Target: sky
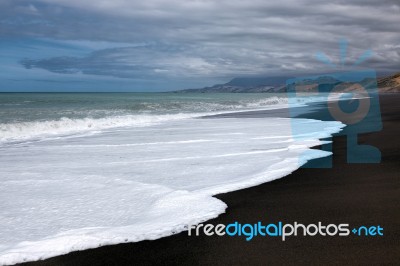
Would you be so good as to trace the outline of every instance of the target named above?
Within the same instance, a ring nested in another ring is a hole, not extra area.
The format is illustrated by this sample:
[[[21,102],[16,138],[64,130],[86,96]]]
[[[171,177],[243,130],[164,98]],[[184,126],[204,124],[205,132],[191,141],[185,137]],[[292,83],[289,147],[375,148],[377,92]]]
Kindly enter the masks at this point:
[[[311,0],[214,0],[148,0],[144,1],[128,0],[0,0],[0,91],[150,91],[163,91],[202,87],[227,82],[234,77],[253,76],[288,76],[295,77],[323,72],[354,71],[367,68],[376,70],[379,75],[400,71],[400,2],[396,0],[333,0],[329,1]],[[348,41],[348,48],[344,62],[340,62],[339,42]],[[315,56],[323,52],[336,67],[320,62]],[[367,51],[372,51],[372,56],[357,66],[352,65]]]

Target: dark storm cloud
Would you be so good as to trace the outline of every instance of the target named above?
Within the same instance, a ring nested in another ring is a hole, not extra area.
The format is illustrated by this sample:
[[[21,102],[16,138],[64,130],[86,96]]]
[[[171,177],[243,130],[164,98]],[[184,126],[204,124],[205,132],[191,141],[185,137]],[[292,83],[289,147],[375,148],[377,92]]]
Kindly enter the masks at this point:
[[[146,1],[62,0],[42,1],[3,1],[0,5],[0,35],[7,36],[43,37],[61,40],[85,40],[95,42],[103,41],[119,43],[127,43],[126,47],[98,50],[81,57],[64,56],[39,59],[25,59],[20,62],[27,68],[39,68],[58,73],[72,74],[77,73],[101,75],[128,78],[145,77],[149,78],[166,77],[232,77],[238,75],[261,74],[278,74],[284,72],[298,73],[311,72],[321,69],[321,64],[312,57],[316,52],[323,51],[336,62],[338,61],[338,42],[342,37],[349,40],[348,63],[354,62],[366,49],[372,49],[375,54],[367,66],[386,72],[398,70],[400,59],[400,36],[398,28],[400,21],[400,8],[398,0],[372,1],[319,1],[315,0],[245,1],[170,1],[150,0]]]

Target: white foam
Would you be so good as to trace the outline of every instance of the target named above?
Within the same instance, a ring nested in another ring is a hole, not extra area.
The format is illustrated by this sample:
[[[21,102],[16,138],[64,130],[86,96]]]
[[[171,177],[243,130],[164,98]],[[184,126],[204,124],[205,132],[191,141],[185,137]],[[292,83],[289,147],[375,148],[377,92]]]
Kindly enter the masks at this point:
[[[13,141],[29,140],[33,138],[43,138],[52,136],[63,135],[86,132],[93,132],[113,128],[132,126],[140,127],[147,126],[167,121],[179,120],[182,119],[199,116],[199,114],[167,114],[165,115],[130,115],[112,116],[101,118],[92,118],[72,119],[65,117],[57,120],[39,121],[20,122],[14,123],[6,123],[0,124],[0,142]]]
[[[105,117],[99,118],[88,117],[84,118],[73,118],[63,117],[53,120],[41,120],[7,123],[0,123],[0,143],[39,140],[50,138],[66,137],[72,134],[94,134],[105,130],[123,127],[142,127],[172,121],[209,115],[256,110],[266,110],[283,108],[287,108],[289,103],[288,98],[272,96],[253,101],[245,101],[242,103],[231,106],[224,105],[217,107],[205,109],[210,111],[197,112],[158,114],[138,114],[110,115]],[[326,101],[326,97],[322,96],[311,96],[307,97],[290,98],[290,107],[303,106],[309,103],[322,101]],[[213,103],[202,103],[198,104],[203,108],[208,105],[222,105]],[[339,99],[341,94],[335,94],[330,99]],[[196,109],[193,105],[190,107]]]
[[[330,155],[330,153],[308,148],[323,143],[318,140],[341,130],[344,125],[338,122],[327,122],[305,119],[267,118],[214,118],[210,119],[185,119],[141,127],[131,127],[107,131],[97,135],[55,139],[0,147],[0,175],[1,179],[0,194],[0,264],[9,264],[42,259],[74,251],[112,244],[158,238],[183,231],[188,224],[196,224],[224,213],[226,204],[211,196],[216,194],[256,185],[282,177],[294,171],[308,160]],[[302,123],[301,139],[291,131],[291,123]]]

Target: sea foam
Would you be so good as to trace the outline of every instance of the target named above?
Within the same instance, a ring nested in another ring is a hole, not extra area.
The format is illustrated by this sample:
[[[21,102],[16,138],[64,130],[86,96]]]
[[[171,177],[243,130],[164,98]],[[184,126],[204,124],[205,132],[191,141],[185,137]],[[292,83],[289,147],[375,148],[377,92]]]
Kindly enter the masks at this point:
[[[0,145],[5,143],[26,141],[31,140],[39,140],[74,134],[92,134],[111,129],[123,127],[143,127],[173,121],[209,115],[214,115],[228,112],[230,113],[235,112],[286,108],[288,108],[288,97],[281,97],[271,96],[254,100],[238,101],[231,104],[233,105],[210,102],[187,102],[183,101],[177,104],[180,112],[174,113],[167,108],[171,108],[171,103],[167,104],[162,102],[155,106],[152,103],[151,108],[146,105],[144,109],[139,112],[132,113],[126,110],[109,110],[108,112],[99,110],[73,111],[83,117],[65,116],[65,113],[71,113],[71,111],[66,111],[59,113],[60,117],[56,119],[37,119],[25,121],[13,121],[5,123],[0,123]],[[290,107],[303,106],[308,103],[326,100],[323,96],[309,96],[307,97],[300,97],[291,100]],[[333,96],[334,99],[340,98],[341,93]],[[105,116],[100,117],[96,117],[100,113]],[[152,113],[153,108],[157,111]],[[91,116],[92,112],[95,116]]]
[[[345,126],[339,122],[328,122],[306,119],[270,118],[220,118],[204,119],[184,118],[166,123],[150,124],[144,127],[122,127],[117,130],[105,130],[101,134],[44,140],[39,142],[21,143],[1,147],[0,168],[1,183],[0,190],[0,264],[10,264],[43,259],[77,250],[81,250],[105,245],[159,238],[186,230],[187,225],[200,223],[224,213],[227,205],[212,195],[253,186],[288,175],[309,160],[330,155],[331,153],[308,148],[322,143],[319,139],[326,138],[339,131]],[[303,131],[297,136],[291,132],[291,123],[301,123]]]

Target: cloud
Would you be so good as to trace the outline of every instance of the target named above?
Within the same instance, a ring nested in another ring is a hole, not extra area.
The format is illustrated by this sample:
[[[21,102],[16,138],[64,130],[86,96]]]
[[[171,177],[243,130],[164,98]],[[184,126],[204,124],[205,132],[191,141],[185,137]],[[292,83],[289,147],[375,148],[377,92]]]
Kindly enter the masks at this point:
[[[397,71],[400,62],[399,53],[400,37],[398,27],[400,21],[398,0],[371,1],[355,0],[351,1],[337,0],[322,2],[318,0],[284,0],[274,1],[254,0],[250,1],[228,0],[215,1],[207,0],[190,1],[178,0],[165,1],[159,0],[135,1],[116,0],[112,1],[100,0],[35,0],[33,1],[2,1],[0,8],[0,35],[8,37],[44,38],[67,43],[86,43],[90,49],[85,56],[71,56],[63,53],[58,56],[28,57],[21,61],[24,67],[45,69],[54,73],[99,75],[126,78],[170,79],[207,77],[228,78],[240,75],[259,75],[268,74],[313,72],[325,67],[313,58],[316,52],[323,51],[337,61],[339,53],[338,42],[341,38],[347,38],[349,42],[348,62],[353,62],[368,48],[376,53],[366,66],[382,72]]]
[[[312,69],[305,63],[310,59],[301,54],[291,54],[275,52],[262,52],[242,47],[206,47],[194,45],[177,46],[159,43],[131,47],[125,47],[97,50],[86,56],[80,57],[64,56],[41,59],[22,59],[21,63],[26,69],[38,68],[47,70],[55,73],[70,74],[85,74],[111,76],[121,78],[164,78],[168,79],[195,78],[229,78],[236,75],[260,75],[265,74],[267,70],[274,72],[283,70],[287,71],[299,69],[303,70]],[[279,60],[279,65],[275,62]]]

